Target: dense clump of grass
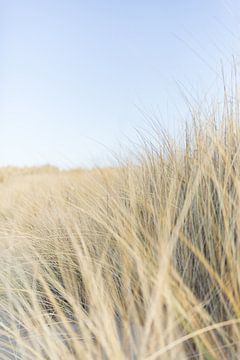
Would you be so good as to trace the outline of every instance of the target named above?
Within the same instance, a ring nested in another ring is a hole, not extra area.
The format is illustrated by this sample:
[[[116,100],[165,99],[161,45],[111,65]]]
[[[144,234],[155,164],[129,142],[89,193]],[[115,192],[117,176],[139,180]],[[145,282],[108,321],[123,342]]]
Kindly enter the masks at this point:
[[[27,359],[194,359],[238,359],[240,355],[240,192],[240,127],[237,116],[238,100],[225,102],[220,119],[211,115],[206,123],[195,119],[191,134],[187,132],[185,146],[176,144],[166,137],[154,143],[150,141],[144,143],[144,150],[138,158],[137,163],[128,163],[112,169],[87,171],[34,173],[23,174],[19,171],[3,180],[0,190],[0,223],[1,235],[0,270],[0,346],[1,358],[7,358],[7,353],[14,353],[16,358]]]

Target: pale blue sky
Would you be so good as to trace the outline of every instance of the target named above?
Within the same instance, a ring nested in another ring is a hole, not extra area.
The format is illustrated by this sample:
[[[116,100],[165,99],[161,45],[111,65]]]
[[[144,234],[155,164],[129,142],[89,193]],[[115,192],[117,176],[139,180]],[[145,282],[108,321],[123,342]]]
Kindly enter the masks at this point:
[[[98,165],[105,164],[110,150],[119,150],[119,143],[127,143],[127,137],[135,142],[136,130],[146,126],[144,117],[139,109],[150,115],[157,115],[163,126],[173,132],[179,130],[185,110],[178,84],[191,94],[198,95],[209,90],[214,82],[220,66],[220,59],[225,63],[231,60],[231,55],[239,55],[240,23],[240,8],[239,1],[222,0],[115,0],[40,0],[0,0],[0,165],[33,165],[49,163],[65,167]]]

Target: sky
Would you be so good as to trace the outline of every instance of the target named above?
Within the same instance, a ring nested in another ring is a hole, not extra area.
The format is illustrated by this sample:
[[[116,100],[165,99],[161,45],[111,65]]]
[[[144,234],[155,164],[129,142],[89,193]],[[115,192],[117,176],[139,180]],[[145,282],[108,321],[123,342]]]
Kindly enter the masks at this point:
[[[240,26],[240,2],[236,0],[123,0],[119,1],[107,0],[0,0],[0,166],[29,166],[45,164],[53,164],[62,168],[102,166],[111,162],[113,152],[125,152],[131,145],[138,141],[138,132],[147,128],[148,116],[157,118],[162,127],[171,133],[179,134],[187,114],[183,94],[199,99],[213,89],[220,72],[220,66],[231,63],[233,56],[239,56]]]

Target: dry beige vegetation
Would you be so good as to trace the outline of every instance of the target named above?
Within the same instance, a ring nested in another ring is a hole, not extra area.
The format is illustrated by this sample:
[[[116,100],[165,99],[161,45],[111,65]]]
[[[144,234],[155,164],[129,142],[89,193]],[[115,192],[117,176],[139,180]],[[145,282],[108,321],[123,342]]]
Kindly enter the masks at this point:
[[[0,188],[0,359],[7,359],[123,359],[203,359],[240,359],[240,129],[238,121],[238,100],[225,104],[218,127],[215,112],[208,114],[208,124],[202,122],[200,113],[193,115],[195,122],[192,131],[187,133],[185,147],[179,147],[166,137],[161,136],[153,143],[146,141],[135,165],[129,162],[114,169],[60,171],[51,167],[24,169],[2,169]]]

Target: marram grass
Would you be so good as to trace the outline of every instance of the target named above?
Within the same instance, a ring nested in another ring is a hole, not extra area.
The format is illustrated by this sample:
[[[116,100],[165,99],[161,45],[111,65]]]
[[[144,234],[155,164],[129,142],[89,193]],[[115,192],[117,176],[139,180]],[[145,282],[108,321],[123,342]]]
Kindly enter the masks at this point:
[[[178,146],[165,138],[157,144],[145,143],[144,148],[136,163],[127,163],[116,168],[87,171],[60,171],[52,168],[26,170],[6,169],[1,171],[0,202],[0,359],[76,359],[144,359],[148,360],[161,359],[219,359],[240,359],[240,130],[235,103],[227,106],[222,113],[222,121],[214,120],[211,115],[206,123],[195,119],[192,132],[187,132],[185,145]]]

